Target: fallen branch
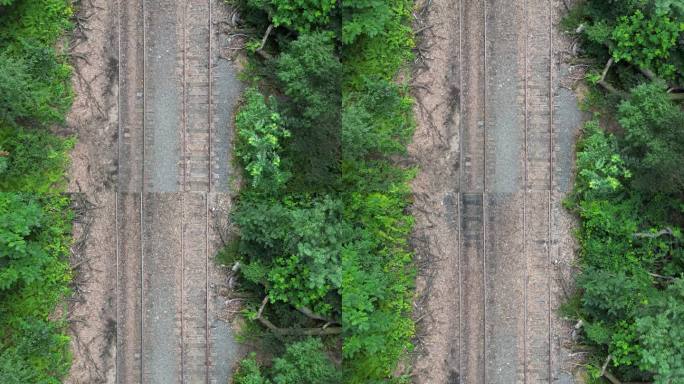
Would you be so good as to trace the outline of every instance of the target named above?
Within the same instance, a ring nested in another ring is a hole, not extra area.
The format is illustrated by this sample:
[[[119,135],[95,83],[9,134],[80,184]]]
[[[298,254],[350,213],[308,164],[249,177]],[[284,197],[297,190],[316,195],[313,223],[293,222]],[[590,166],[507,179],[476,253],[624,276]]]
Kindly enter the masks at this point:
[[[609,372],[608,373],[607,371],[603,373],[603,377],[604,377],[614,384],[624,384],[616,378],[616,377]]]
[[[613,63],[613,59],[611,57],[606,64],[603,71],[600,79],[597,83],[600,85],[610,93],[611,93],[615,94],[620,93],[616,88],[609,83],[605,81],[605,78],[609,70]]]
[[[601,376],[605,375],[607,367],[609,363],[612,358],[612,356],[613,355],[609,354],[606,359],[603,365],[602,366],[601,372]]]
[[[313,312],[313,311],[306,307],[301,307],[297,308],[297,310],[306,316],[312,319],[317,320],[324,321],[328,323],[334,324],[338,324],[338,322],[337,321],[317,314]]]
[[[666,280],[670,280],[671,281],[676,279],[674,277],[661,275],[654,273],[649,273],[649,275],[653,277],[662,279]]]
[[[264,48],[268,38],[273,28],[273,26],[271,23],[267,28],[267,29],[263,37],[260,45],[259,48],[257,48],[255,52],[260,55],[261,55],[264,59],[269,60],[273,57],[262,49]]]
[[[292,335],[318,336],[342,334],[342,327],[328,327],[329,323],[320,328],[281,328],[276,326],[271,322],[263,317],[263,311],[268,301],[268,295],[262,301],[262,303],[257,313],[256,319],[263,325],[274,333],[281,336]]]
[[[673,232],[671,228],[666,228],[654,233],[644,232],[632,234],[634,238],[656,238],[665,235],[673,235]]]

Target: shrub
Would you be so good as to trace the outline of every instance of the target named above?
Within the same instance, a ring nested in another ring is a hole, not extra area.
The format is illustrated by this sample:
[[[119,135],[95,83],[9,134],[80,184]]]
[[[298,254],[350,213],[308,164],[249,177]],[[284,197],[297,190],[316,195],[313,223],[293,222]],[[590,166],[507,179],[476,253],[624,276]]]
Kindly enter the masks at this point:
[[[282,149],[281,140],[290,137],[290,132],[282,127],[281,117],[271,106],[267,104],[263,96],[254,87],[245,91],[245,103],[236,116],[236,126],[238,137],[238,143],[236,147],[236,154],[244,165],[250,179],[252,187],[262,191],[276,191],[289,179],[289,173],[281,168],[281,156]]]
[[[53,309],[69,292],[70,273],[68,260],[71,216],[68,212],[69,200],[61,195],[37,196],[29,194],[0,193],[0,252],[2,263],[0,269],[1,282],[0,299],[0,352],[0,367],[12,367],[8,369],[0,369],[0,377],[3,383],[13,384],[34,383],[59,383],[59,379],[68,372],[70,360],[68,338],[65,334],[65,324],[59,319],[53,320]]]
[[[300,32],[306,32],[311,30],[317,26],[326,25],[330,20],[331,13],[336,6],[337,0],[248,0],[248,4],[253,7],[267,11],[270,17],[272,23],[276,26],[284,26]]]
[[[66,183],[65,176],[70,160],[69,153],[74,144],[74,139],[64,139],[54,135],[45,130],[30,130],[22,128],[0,128],[0,146],[7,152],[4,158],[5,168],[4,172],[0,172],[0,191],[18,191],[38,193],[43,193],[62,190]]]

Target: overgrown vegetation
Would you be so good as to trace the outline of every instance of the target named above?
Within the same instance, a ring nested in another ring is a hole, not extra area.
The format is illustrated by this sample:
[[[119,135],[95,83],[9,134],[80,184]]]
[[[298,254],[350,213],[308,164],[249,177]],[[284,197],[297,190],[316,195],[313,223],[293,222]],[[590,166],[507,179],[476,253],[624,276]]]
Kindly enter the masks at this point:
[[[245,76],[251,82],[236,118],[237,137],[236,154],[245,171],[245,182],[231,218],[239,229],[234,240],[221,255],[239,263],[244,288],[263,298],[248,304],[247,316],[262,328],[262,344],[277,339],[266,348],[272,355],[244,359],[233,381],[238,384],[277,383],[371,383],[408,381],[398,369],[398,362],[411,350],[414,325],[410,317],[414,279],[412,258],[407,241],[413,219],[405,212],[411,195],[407,184],[414,172],[396,164],[395,157],[404,155],[413,130],[412,103],[405,86],[394,80],[411,55],[413,43],[410,22],[411,0],[332,1],[248,0],[240,5],[243,18],[266,32],[265,45],[256,38],[248,45],[253,53]]]
[[[70,2],[65,0],[0,0],[0,382],[9,384],[38,383],[59,383],[68,371],[70,364],[69,342],[63,311],[59,307],[69,293],[70,271],[68,260],[72,218],[69,199],[61,194],[65,183],[64,177],[73,140],[57,137],[48,130],[49,125],[63,122],[71,103],[72,94],[69,81],[71,70],[57,41],[70,26],[71,9]]]
[[[595,72],[587,77],[597,86],[587,100],[596,117],[586,124],[583,137],[578,145],[576,183],[568,205],[582,220],[577,234],[581,248],[581,273],[577,280],[578,292],[566,305],[566,312],[582,320],[585,342],[595,351],[588,365],[593,379],[608,378],[612,382],[652,382],[662,384],[684,382],[684,246],[681,228],[684,223],[684,187],[682,169],[684,158],[684,112],[680,103],[684,73],[684,6],[681,2],[664,0],[632,0],[610,1],[588,0],[574,9],[564,23],[581,37],[586,58],[594,59]]]

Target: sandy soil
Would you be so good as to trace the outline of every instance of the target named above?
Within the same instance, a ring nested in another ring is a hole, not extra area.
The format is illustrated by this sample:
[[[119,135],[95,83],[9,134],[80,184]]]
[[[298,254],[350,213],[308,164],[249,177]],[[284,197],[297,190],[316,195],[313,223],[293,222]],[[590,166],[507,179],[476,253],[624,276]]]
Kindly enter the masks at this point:
[[[421,49],[414,76],[418,127],[409,152],[422,170],[414,182],[416,227],[413,239],[420,269],[415,310],[419,320],[418,353],[413,369],[416,383],[461,383],[572,382],[572,357],[568,349],[572,327],[560,318],[557,309],[570,287],[575,245],[571,233],[575,221],[560,205],[570,186],[574,156],[574,144],[582,118],[572,92],[559,87],[568,71],[562,60],[570,43],[554,29],[564,9],[561,1],[502,2],[490,0],[479,2],[434,0],[423,2],[416,15]]]
[[[116,353],[116,252],[114,247],[116,230],[113,218],[115,214],[115,195],[112,190],[116,184],[117,162],[116,156],[118,75],[117,28],[116,22],[117,6],[116,2],[93,0],[89,3],[83,2],[78,12],[80,22],[77,26],[72,46],[74,71],[73,84],[76,96],[72,109],[68,117],[68,134],[77,136],[78,140],[72,155],[72,163],[69,175],[69,191],[77,194],[75,200],[80,201],[84,216],[74,224],[75,239],[79,239],[74,250],[72,264],[75,268],[74,287],[75,294],[70,304],[69,313],[73,362],[72,369],[65,383],[97,383],[114,382]]]

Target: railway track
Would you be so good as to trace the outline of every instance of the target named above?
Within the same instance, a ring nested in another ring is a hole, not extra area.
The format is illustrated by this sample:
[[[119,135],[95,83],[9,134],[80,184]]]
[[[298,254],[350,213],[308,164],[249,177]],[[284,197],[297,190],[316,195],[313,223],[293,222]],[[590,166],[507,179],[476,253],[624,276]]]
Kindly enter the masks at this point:
[[[552,382],[554,377],[552,362],[551,245],[553,174],[553,112],[551,1],[502,2],[484,0],[476,2],[460,1],[459,14],[461,32],[460,67],[461,112],[459,192],[460,237],[459,246],[459,335],[454,344],[459,345],[459,382],[470,383]]]
[[[224,6],[217,0],[192,0],[184,3],[167,0],[119,0],[119,101],[118,172],[115,214],[117,267],[116,331],[117,349],[114,383],[227,383],[236,352],[229,327],[219,318],[224,304],[217,293],[222,276],[209,258],[218,248],[218,236],[213,227],[212,212],[225,209],[230,202],[228,191],[228,164],[218,164],[229,159],[229,120],[240,88],[231,65],[219,64],[220,75],[213,78],[212,73],[218,57],[219,36],[213,28],[216,18],[225,17]]]

